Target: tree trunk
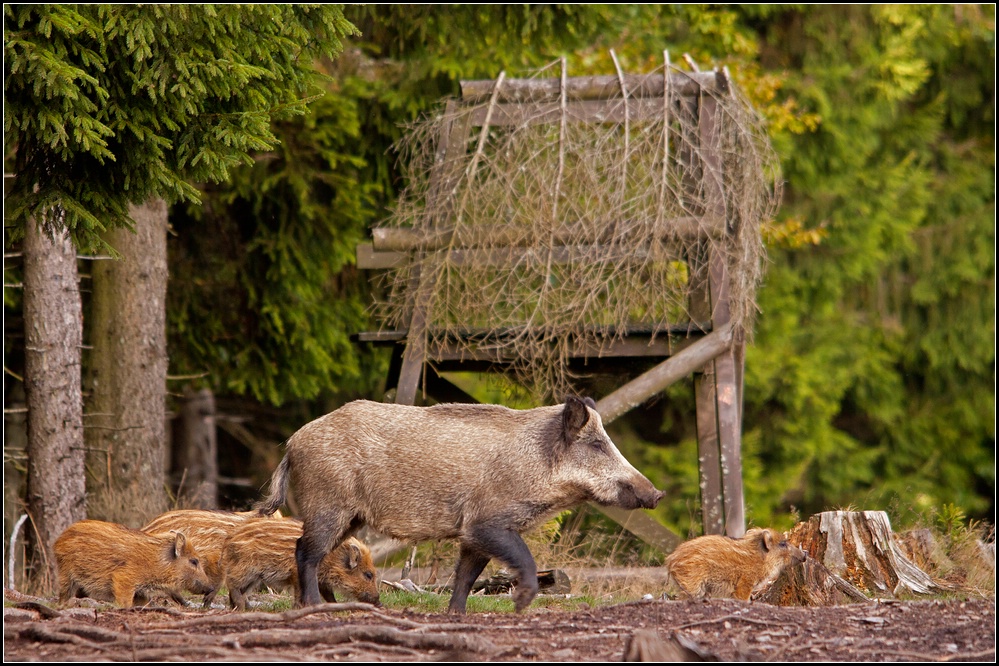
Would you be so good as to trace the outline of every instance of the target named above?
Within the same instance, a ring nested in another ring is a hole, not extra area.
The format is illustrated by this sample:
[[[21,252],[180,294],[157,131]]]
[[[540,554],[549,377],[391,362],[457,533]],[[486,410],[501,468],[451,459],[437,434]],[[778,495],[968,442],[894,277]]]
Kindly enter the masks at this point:
[[[31,526],[22,526],[18,536],[14,534],[18,522],[25,514],[24,499],[26,495],[28,449],[27,438],[27,408],[23,382],[14,382],[5,377],[5,382],[9,388],[6,394],[3,435],[4,454],[3,507],[4,543],[10,545],[7,549],[7,586],[16,589],[25,589],[24,584],[28,582],[26,566],[30,561],[24,557],[30,553],[26,547],[31,544]]]
[[[186,390],[175,430],[175,460],[173,466],[173,477],[177,487],[178,505],[185,508],[218,509],[218,484],[217,437],[215,419],[215,404],[212,392],[205,388],[197,392]]]
[[[63,531],[73,523],[86,517],[86,498],[82,419],[81,363],[82,315],[75,247],[67,232],[43,229],[29,219],[26,228],[23,250],[24,265],[25,388],[27,405],[28,467],[28,509],[41,545],[48,580],[39,581],[43,587],[51,589],[56,581],[52,546]]]
[[[166,376],[167,368],[165,299],[168,273],[166,252],[167,208],[165,201],[157,199],[129,209],[136,230],[117,229],[105,234],[103,239],[121,254],[121,259],[96,262],[93,270],[92,335],[87,431],[90,495],[89,516],[137,528],[168,506],[165,486],[168,455],[165,419]]]

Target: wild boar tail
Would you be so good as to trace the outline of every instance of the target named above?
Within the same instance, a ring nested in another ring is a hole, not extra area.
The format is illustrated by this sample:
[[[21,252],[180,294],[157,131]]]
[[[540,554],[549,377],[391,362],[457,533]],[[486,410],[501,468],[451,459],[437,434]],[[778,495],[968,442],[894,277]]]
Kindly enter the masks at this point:
[[[260,516],[269,516],[275,513],[281,505],[285,503],[287,492],[288,479],[290,466],[290,459],[287,454],[280,463],[271,478],[269,494],[265,499],[255,504],[254,508]]]

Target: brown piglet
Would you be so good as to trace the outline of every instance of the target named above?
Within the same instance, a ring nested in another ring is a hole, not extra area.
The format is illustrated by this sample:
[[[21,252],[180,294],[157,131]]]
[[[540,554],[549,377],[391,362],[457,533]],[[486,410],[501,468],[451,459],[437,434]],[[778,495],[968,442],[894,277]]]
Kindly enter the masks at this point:
[[[788,543],[782,534],[773,529],[753,528],[739,539],[715,535],[702,536],[683,543],[665,560],[669,575],[669,583],[677,589],[681,596],[688,598],[733,598],[748,600],[753,592],[776,579],[786,568],[804,561],[806,556],[800,549]]]
[[[58,567],[60,588],[60,602],[64,603],[73,597],[86,596],[105,601],[113,601],[120,606],[128,608],[138,601],[143,604],[151,592],[165,592],[176,601],[183,604],[182,590],[200,594],[212,592],[212,584],[194,546],[181,532],[150,534],[116,524],[93,520],[84,520],[71,525],[56,541],[54,549]]]
[[[298,596],[299,582],[295,556],[297,543],[302,534],[302,522],[291,519],[277,520],[262,518],[242,525],[235,529],[223,549],[221,565],[225,572],[225,584],[229,591],[231,605],[240,610],[246,610],[246,593],[263,583],[274,588],[293,587]],[[326,601],[335,601],[334,590],[345,593],[363,602],[379,605],[376,570],[368,547],[351,536],[322,559],[317,572],[320,591]]]
[[[166,512],[158,516],[142,528],[142,532],[155,533],[174,531],[182,531],[196,547],[201,557],[205,570],[212,584],[212,591],[206,594],[203,601],[203,608],[209,608],[224,580],[224,571],[220,565],[223,546],[235,529],[252,519],[259,519],[257,512],[234,512],[213,510],[181,509]]]

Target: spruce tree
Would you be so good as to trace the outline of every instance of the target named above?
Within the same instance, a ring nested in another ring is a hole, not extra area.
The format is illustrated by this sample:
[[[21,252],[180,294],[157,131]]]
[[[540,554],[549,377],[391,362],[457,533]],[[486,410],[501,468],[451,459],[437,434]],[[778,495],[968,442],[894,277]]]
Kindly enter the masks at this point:
[[[132,217],[130,206],[144,206],[159,199],[197,201],[200,197],[192,182],[223,181],[235,165],[252,162],[251,153],[274,146],[271,120],[303,113],[318,90],[314,58],[334,58],[342,49],[342,38],[355,32],[339,6],[131,5],[5,5],[5,166],[14,176],[5,201],[10,243],[24,236],[29,225],[57,241],[65,230],[80,250],[116,253],[107,233],[143,223]],[[141,361],[123,369],[121,377],[154,369],[147,381],[160,386],[158,396],[146,400],[147,415],[113,413],[111,425],[89,429],[87,445],[95,455],[95,476],[126,509],[115,517],[133,525],[149,517],[148,512],[164,505],[163,438],[120,437],[109,443],[89,433],[126,433],[134,419],[140,429],[164,416],[166,363]],[[55,391],[29,392],[29,458],[36,458],[41,436],[30,424],[43,413],[63,423],[79,422],[81,405],[75,402],[60,413],[50,401]],[[62,326],[78,326],[57,310],[47,310],[24,322],[29,330],[53,331]],[[165,255],[152,253],[152,245],[142,244],[119,259],[137,266],[166,264]],[[39,525],[43,543],[48,547],[65,525]],[[83,449],[83,432],[78,428],[62,455],[70,456]],[[64,382],[78,387],[80,362],[69,360]],[[25,296],[43,288],[27,275],[50,273],[25,268]],[[84,499],[76,491],[59,496],[61,505],[80,507]],[[94,340],[94,355],[113,352],[106,340]],[[111,379],[91,390],[121,392]],[[134,329],[117,331],[131,345],[138,341]],[[36,518],[46,510],[29,497],[29,510]],[[164,298],[148,297],[158,308],[166,307]],[[31,466],[31,474],[46,475],[52,471]],[[149,468],[135,467],[133,460],[148,460]],[[166,222],[160,222],[155,234],[165,235]],[[60,286],[76,290],[76,283]]]

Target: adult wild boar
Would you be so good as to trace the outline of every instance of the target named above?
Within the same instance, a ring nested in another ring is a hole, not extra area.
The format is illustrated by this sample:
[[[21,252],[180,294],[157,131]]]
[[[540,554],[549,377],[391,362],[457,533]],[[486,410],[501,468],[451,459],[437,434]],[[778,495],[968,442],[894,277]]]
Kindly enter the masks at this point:
[[[607,435],[592,400],[571,397],[562,405],[518,411],[496,405],[441,404],[426,408],[357,400],[300,428],[287,443],[287,452],[271,480],[270,495],[257,506],[263,515],[270,514],[283,504],[290,478],[305,528],[295,550],[301,584],[299,603],[304,606],[320,603],[316,566],[323,557],[364,524],[402,541],[457,539],[461,547],[449,612],[463,613],[471,587],[490,559],[498,558],[516,573],[515,607],[519,612],[529,605],[538,591],[536,563],[520,535],[558,512],[588,500],[629,509],[656,507],[663,494],[625,460]]]

